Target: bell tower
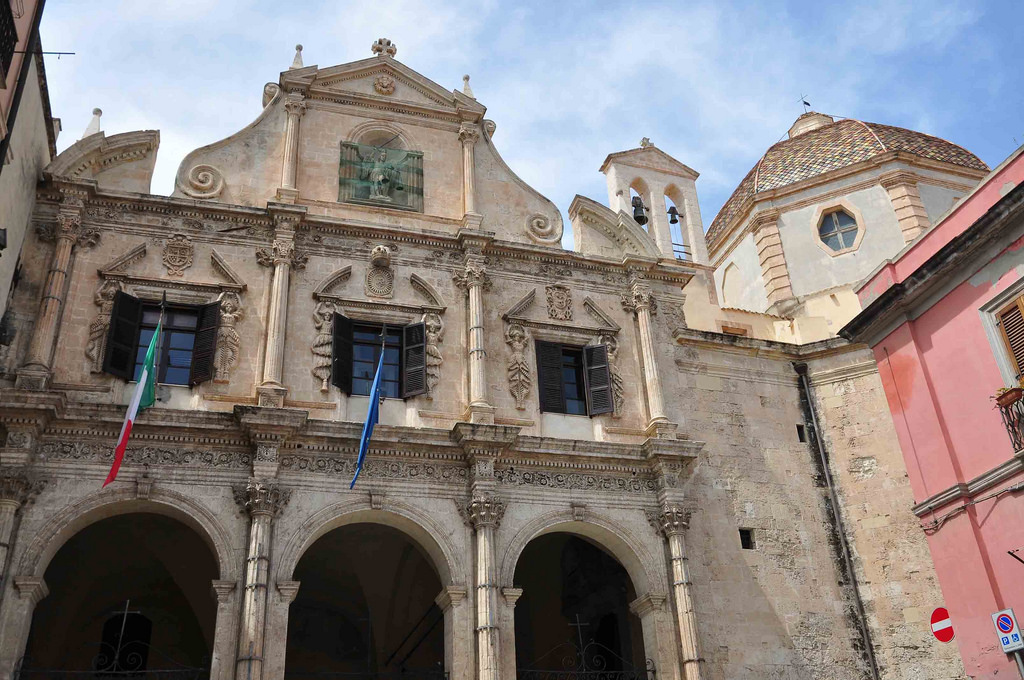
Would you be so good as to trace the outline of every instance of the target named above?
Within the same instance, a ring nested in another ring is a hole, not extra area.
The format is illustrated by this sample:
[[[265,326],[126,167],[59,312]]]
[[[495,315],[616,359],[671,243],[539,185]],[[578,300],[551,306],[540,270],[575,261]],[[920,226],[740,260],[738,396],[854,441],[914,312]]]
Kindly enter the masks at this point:
[[[606,175],[610,208],[615,211],[625,211],[648,231],[663,257],[705,264],[709,261],[695,185],[699,173],[659,149],[645,136],[638,148],[610,154],[599,169]]]

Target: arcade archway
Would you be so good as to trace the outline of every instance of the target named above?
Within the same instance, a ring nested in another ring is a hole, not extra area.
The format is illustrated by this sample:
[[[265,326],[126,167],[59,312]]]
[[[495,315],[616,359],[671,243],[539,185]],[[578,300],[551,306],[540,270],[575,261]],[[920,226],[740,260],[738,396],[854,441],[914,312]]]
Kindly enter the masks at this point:
[[[636,597],[634,587],[625,569],[614,557],[589,539],[563,532],[541,535],[527,544],[516,564],[514,582],[523,592],[515,607],[515,630],[517,675],[520,680],[546,680],[602,678],[606,680],[638,680],[648,677],[648,665],[645,654],[640,620],[630,612],[629,605]]]
[[[381,524],[357,523],[336,528],[315,541],[298,562],[293,577],[302,584],[289,610],[285,678],[297,678],[339,674],[352,678],[443,677],[445,652],[443,613],[434,601],[443,588],[438,573],[422,548],[401,531]]]
[[[217,604],[211,592],[211,582],[218,577],[217,560],[206,542],[193,529],[170,517],[151,513],[131,513],[103,519],[85,527],[64,543],[47,566],[44,578],[51,592],[35,608],[21,669],[20,678],[46,677],[48,671],[90,672],[107,675],[161,671],[168,677],[199,678],[208,672],[213,646]]]

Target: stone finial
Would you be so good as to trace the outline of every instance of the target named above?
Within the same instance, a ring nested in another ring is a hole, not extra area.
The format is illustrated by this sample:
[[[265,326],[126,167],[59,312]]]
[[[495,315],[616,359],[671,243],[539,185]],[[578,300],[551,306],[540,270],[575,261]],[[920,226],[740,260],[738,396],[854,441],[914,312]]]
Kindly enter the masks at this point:
[[[463,76],[463,94],[471,98],[475,99],[475,96],[469,84],[470,76],[467,74]]]
[[[99,108],[94,108],[92,112],[92,117],[82,136],[82,140],[101,131],[100,124],[100,119],[102,115],[102,110]]]
[[[386,55],[391,57],[395,57],[397,50],[397,46],[388,39],[384,38],[379,38],[372,44],[371,48],[373,55],[382,56]]]
[[[289,70],[299,69],[303,68],[302,51],[303,47],[301,44],[297,44],[295,47],[296,52]]]
[[[643,148],[654,146],[649,137],[643,137],[640,142],[640,147]]]

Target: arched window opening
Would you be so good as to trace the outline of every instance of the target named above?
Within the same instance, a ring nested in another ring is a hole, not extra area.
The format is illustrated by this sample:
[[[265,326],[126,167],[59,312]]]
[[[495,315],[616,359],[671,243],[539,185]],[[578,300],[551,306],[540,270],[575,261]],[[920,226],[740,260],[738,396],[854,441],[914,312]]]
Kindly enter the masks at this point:
[[[628,608],[636,596],[631,580],[623,567],[616,559],[588,540],[569,533],[553,533],[536,538],[527,545],[517,563],[513,582],[524,591],[515,608],[515,636],[518,680],[551,680],[571,676],[577,680],[653,680],[653,672],[645,656],[640,621]]]
[[[420,547],[403,532],[382,524],[360,523],[343,526],[324,535],[305,552],[294,571],[295,577],[302,584],[290,608],[284,678],[322,677],[326,671],[353,680],[375,680],[405,677],[420,680],[444,680],[444,614],[434,602],[443,587],[433,566]]]
[[[159,668],[162,680],[204,680],[208,679],[216,616],[216,601],[210,594],[211,582],[219,576],[217,561],[206,542],[193,529],[174,519],[153,513],[131,513],[96,521],[69,539],[55,554],[43,576],[51,591],[35,608],[19,680],[47,680],[54,677],[140,677]]]
[[[680,207],[683,203],[678,191],[674,186],[667,188],[664,198],[665,210],[668,217],[674,258],[681,260],[692,261],[692,253],[684,238],[683,229],[685,218],[685,211]]]

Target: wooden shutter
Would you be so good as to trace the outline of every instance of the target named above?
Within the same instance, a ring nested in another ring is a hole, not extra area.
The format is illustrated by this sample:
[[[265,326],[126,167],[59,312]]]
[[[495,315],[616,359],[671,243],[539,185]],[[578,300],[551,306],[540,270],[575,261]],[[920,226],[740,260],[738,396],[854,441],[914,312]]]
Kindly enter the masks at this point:
[[[209,380],[213,377],[216,346],[220,317],[220,301],[197,307],[197,318],[196,331],[192,357],[189,384],[193,386]]]
[[[407,325],[403,329],[402,343],[403,361],[402,370],[403,374],[402,391],[402,397],[407,398],[426,393],[425,354],[425,324],[420,322]]]
[[[613,412],[613,400],[610,371],[606,344],[591,345],[584,348],[584,370],[585,374],[589,415],[593,416]]]
[[[103,371],[130,381],[134,376],[135,358],[143,307],[140,300],[131,295],[118,291],[113,304],[103,364]]]
[[[541,412],[550,412],[565,413],[564,394],[561,372],[562,364],[562,345],[538,340],[536,344],[538,380],[539,385],[540,407]]]
[[[335,312],[332,321],[332,364],[331,383],[347,394],[351,394],[352,388],[353,346],[353,332],[352,321],[343,315]]]
[[[1008,352],[1014,364],[1015,370],[1019,379],[1024,371],[1024,298],[1018,298],[1010,307],[999,314],[999,320]]]

